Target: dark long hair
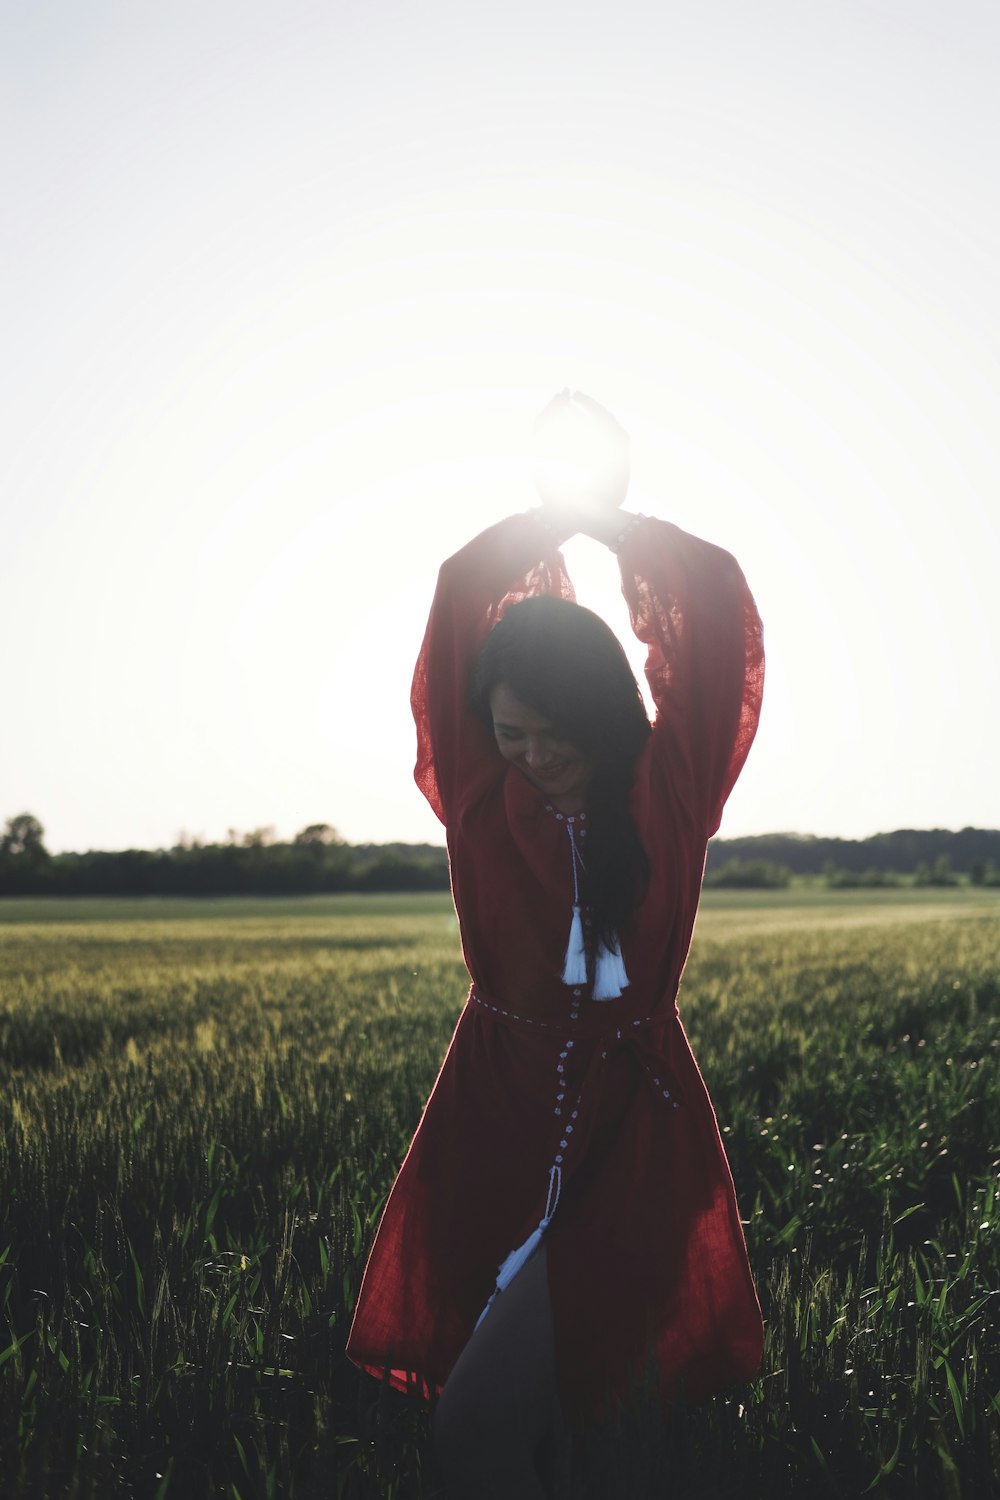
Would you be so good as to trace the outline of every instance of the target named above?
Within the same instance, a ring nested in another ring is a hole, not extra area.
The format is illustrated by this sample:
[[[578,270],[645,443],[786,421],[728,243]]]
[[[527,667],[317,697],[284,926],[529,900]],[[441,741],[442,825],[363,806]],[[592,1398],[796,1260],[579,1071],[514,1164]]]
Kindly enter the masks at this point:
[[[595,768],[587,796],[587,831],[582,889],[591,914],[594,938],[612,946],[616,936],[623,936],[649,881],[649,861],[629,806],[635,761],[651,729],[635,678],[618,638],[599,616],[577,604],[544,594],[510,606],[485,641],[474,670],[470,699],[473,710],[492,734],[491,694],[498,685],[505,685],[521,702],[543,715]]]

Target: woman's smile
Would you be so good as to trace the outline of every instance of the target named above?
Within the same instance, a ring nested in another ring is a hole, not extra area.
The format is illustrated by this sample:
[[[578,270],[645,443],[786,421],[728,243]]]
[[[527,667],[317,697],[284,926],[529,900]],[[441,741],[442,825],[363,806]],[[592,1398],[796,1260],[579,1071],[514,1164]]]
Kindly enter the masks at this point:
[[[536,787],[546,792],[561,812],[575,812],[584,806],[586,793],[594,769],[593,762],[581,754],[544,715],[521,702],[505,684],[498,684],[490,698],[495,739],[501,755],[520,770]]]
[[[548,784],[560,780],[567,768],[572,763],[562,760],[546,766],[534,765],[525,758],[523,768],[528,776]]]

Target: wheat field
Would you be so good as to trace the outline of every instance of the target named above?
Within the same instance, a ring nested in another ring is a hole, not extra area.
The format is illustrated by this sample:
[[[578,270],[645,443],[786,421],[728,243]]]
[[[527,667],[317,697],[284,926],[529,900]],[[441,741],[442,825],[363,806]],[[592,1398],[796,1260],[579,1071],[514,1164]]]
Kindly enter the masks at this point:
[[[362,1497],[422,1500],[438,1494],[424,1408],[359,1375],[342,1354],[353,1303],[377,1219],[466,995],[454,916],[443,896],[192,901],[3,901],[0,910],[0,1486],[4,1499]],[[801,1497],[807,1486],[824,1496],[994,1497],[1000,1468],[1000,894],[988,891],[834,893],[707,894],[679,1002],[727,1143],[768,1329],[765,1361],[758,1380],[666,1422],[641,1390],[617,1430],[592,1431],[559,1468],[560,1497]]]

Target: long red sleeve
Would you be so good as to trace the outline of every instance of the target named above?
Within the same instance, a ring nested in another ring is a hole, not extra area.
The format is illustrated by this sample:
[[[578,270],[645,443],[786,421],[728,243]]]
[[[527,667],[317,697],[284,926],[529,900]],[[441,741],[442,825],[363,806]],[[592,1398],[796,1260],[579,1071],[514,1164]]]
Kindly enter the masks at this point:
[[[417,730],[416,782],[439,818],[447,824],[459,805],[490,776],[501,774],[505,766],[490,737],[469,710],[467,701],[470,675],[482,643],[507,606],[529,596],[546,593],[573,599],[573,590],[560,552],[540,522],[529,513],[517,514],[484,531],[442,565],[423,643],[413,678],[411,702]]]
[[[690,811],[708,839],[718,829],[724,804],[752,745],[760,713],[764,670],[762,627],[756,606],[739,566],[729,553],[664,521],[646,518],[628,530],[618,552],[623,588],[636,635],[647,647],[646,674],[657,710],[654,738],[670,763],[677,793],[690,798]]]

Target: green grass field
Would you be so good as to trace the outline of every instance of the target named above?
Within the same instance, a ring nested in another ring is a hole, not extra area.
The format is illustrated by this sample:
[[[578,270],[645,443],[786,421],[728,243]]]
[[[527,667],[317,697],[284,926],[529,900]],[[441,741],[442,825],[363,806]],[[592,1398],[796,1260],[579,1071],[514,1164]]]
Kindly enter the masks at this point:
[[[431,1497],[435,1491],[423,1409],[357,1375],[342,1349],[371,1234],[466,994],[454,919],[446,897],[202,901],[7,900],[0,905],[0,1488],[5,1500],[65,1497]],[[664,1424],[639,1397],[619,1432],[594,1433],[565,1484],[566,1498],[829,1496],[997,1497],[1000,1447],[1000,892],[974,890],[839,892],[802,888],[776,893],[707,894],[679,1002],[727,1141],[769,1333],[764,1367],[757,1381]]]

